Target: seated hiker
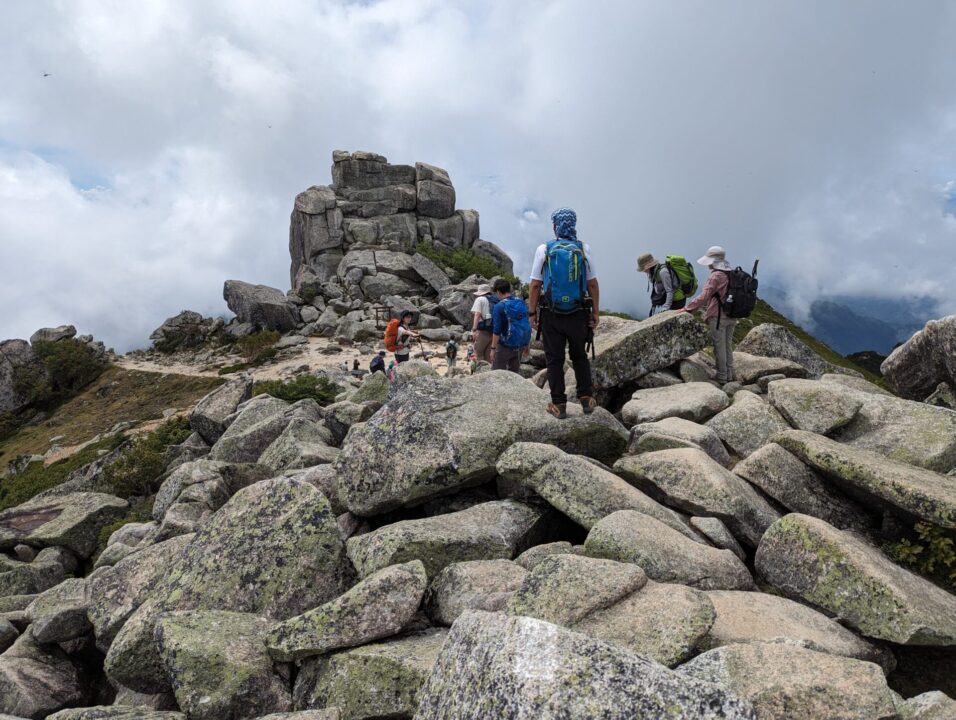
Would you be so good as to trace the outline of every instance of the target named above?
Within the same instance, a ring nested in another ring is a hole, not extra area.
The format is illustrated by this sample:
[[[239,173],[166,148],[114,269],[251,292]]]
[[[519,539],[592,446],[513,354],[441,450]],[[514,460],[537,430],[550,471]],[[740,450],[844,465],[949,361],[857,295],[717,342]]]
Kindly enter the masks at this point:
[[[368,372],[360,367],[360,361],[356,358],[353,362],[353,367],[349,374],[355,377],[362,378]]]
[[[683,309],[687,300],[697,289],[697,281],[692,267],[683,256],[670,255],[666,257],[664,263],[660,263],[651,253],[645,253],[638,258],[638,271],[647,274],[651,291],[651,306],[650,315],[662,311]]]
[[[733,335],[737,320],[731,317],[725,312],[722,303],[727,293],[730,272],[733,268],[725,261],[725,249],[719,246],[712,246],[697,262],[711,270],[699,296],[686,305],[684,311],[693,312],[704,307],[704,318],[708,326],[715,353],[717,369],[717,382],[723,385],[734,380],[733,353]]]
[[[386,351],[382,350],[375,355],[370,363],[369,369],[371,373],[380,372],[386,375],[385,361]]]
[[[531,338],[531,328],[528,311],[524,300],[511,294],[511,285],[507,280],[497,279],[492,286],[498,300],[493,309],[493,334],[491,348],[493,362],[492,369],[501,369],[518,373],[522,355],[529,349]]]

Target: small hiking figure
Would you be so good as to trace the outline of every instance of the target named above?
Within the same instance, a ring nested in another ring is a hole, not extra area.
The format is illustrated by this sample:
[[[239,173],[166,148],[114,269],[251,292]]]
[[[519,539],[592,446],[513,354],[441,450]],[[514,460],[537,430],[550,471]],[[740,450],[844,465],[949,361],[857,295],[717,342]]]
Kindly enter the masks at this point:
[[[639,271],[647,274],[651,291],[651,315],[661,311],[684,309],[687,299],[697,291],[697,280],[691,265],[683,256],[670,255],[665,258],[665,263],[660,263],[651,253],[640,255],[637,261]]]
[[[493,283],[493,289],[498,299],[493,311],[493,336],[491,348],[493,362],[492,370],[509,370],[518,374],[522,355],[529,349],[531,338],[531,329],[528,310],[524,300],[511,294],[511,285],[507,280],[499,279]]]
[[[390,381],[394,381],[396,378],[396,361],[393,360],[389,362],[387,370],[386,375]]]
[[[458,352],[458,343],[451,337],[445,347],[447,367],[450,369],[456,367],[457,356]]]
[[[362,378],[368,372],[360,367],[360,361],[356,358],[353,362],[353,366],[350,373],[353,377]]]
[[[371,373],[380,372],[386,375],[385,359],[386,355],[386,351],[382,350],[375,355],[370,363],[369,369]]]
[[[565,348],[572,361],[578,397],[585,413],[591,413],[597,405],[592,395],[592,377],[586,347],[599,323],[599,286],[589,246],[576,239],[576,213],[568,208],[560,208],[551,215],[555,239],[540,245],[536,251],[531,274],[529,309],[532,321],[543,340],[551,399],[546,411],[559,419],[565,419],[567,400],[564,376]]]
[[[343,360],[339,365],[339,369],[343,372],[346,373],[349,371],[349,367],[346,361]]]
[[[419,334],[410,330],[410,326],[414,317],[412,312],[406,310],[400,315],[400,319],[392,319],[386,328],[384,338],[386,349],[394,353],[396,364],[408,361],[410,357],[410,350],[412,341],[420,338]]]
[[[472,334],[475,347],[475,353],[479,361],[491,362],[490,348],[492,337],[492,310],[498,299],[491,294],[491,287],[487,284],[480,284],[475,292],[476,298],[471,309],[472,317]]]
[[[685,312],[693,312],[704,307],[704,319],[707,323],[714,348],[717,368],[717,382],[722,385],[732,381],[734,376],[732,339],[737,320],[729,316],[724,309],[722,303],[728,292],[729,274],[732,269],[725,259],[725,249],[719,246],[711,246],[705,255],[697,260],[698,264],[709,268],[710,272],[699,296],[686,305]]]

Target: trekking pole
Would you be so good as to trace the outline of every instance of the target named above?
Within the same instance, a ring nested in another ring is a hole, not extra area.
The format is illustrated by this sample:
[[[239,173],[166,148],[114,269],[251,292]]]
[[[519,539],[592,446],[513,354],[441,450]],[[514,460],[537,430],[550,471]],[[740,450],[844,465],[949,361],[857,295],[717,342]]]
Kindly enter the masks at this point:
[[[428,359],[428,354],[424,348],[423,343],[420,337],[419,336],[418,340],[422,354],[424,360],[427,361]]]

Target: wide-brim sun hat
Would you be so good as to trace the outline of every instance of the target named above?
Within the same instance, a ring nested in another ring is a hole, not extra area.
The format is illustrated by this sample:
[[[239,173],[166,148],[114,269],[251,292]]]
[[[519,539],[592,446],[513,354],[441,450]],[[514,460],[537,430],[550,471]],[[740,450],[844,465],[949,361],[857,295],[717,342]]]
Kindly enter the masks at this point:
[[[491,293],[491,289],[490,285],[486,284],[482,284],[478,286],[475,292],[475,296],[480,296],[487,295]]]
[[[697,260],[697,264],[708,267],[714,264],[714,263],[725,259],[726,253],[725,249],[720,246],[711,246],[707,251],[705,255]]]
[[[648,253],[640,255],[637,260],[638,264],[638,270],[641,272],[646,272],[658,264],[659,264],[652,254]]]

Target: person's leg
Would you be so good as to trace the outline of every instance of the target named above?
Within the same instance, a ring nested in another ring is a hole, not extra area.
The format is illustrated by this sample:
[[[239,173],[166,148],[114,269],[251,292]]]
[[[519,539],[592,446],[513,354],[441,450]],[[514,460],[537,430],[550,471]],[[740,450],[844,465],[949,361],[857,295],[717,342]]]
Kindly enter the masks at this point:
[[[475,332],[475,354],[478,361],[485,361],[490,362],[490,346],[492,338],[492,333],[488,331],[479,330]]]
[[[543,311],[541,315],[542,331],[541,335],[545,354],[549,388],[553,405],[565,405],[567,401],[564,377],[564,369],[566,338],[558,324],[557,320],[559,317],[548,311]]]
[[[512,348],[499,345],[496,355],[496,369],[504,369],[513,372],[518,373],[519,369],[521,353],[521,348]]]
[[[589,359],[585,347],[587,340],[589,328],[589,318],[587,312],[579,312],[565,317],[567,323],[565,329],[568,340],[568,349],[574,372],[578,398],[593,396],[591,371]]]
[[[725,323],[726,327],[724,338],[726,365],[727,382],[732,382],[735,378],[733,350],[733,338],[736,325],[738,321],[736,319],[730,320],[724,319],[721,323],[721,330],[725,330]]]
[[[727,375],[727,365],[726,346],[724,332],[726,321],[721,318],[719,329],[717,326],[717,319],[711,319],[707,321],[711,340],[714,350],[717,371],[716,372],[716,381],[722,385],[728,382]]]
[[[395,356],[396,364],[400,364],[409,360],[411,354],[403,354],[405,355],[396,354]]]
[[[506,369],[507,352],[507,348],[499,344],[493,357],[492,364],[492,369],[497,370]]]

